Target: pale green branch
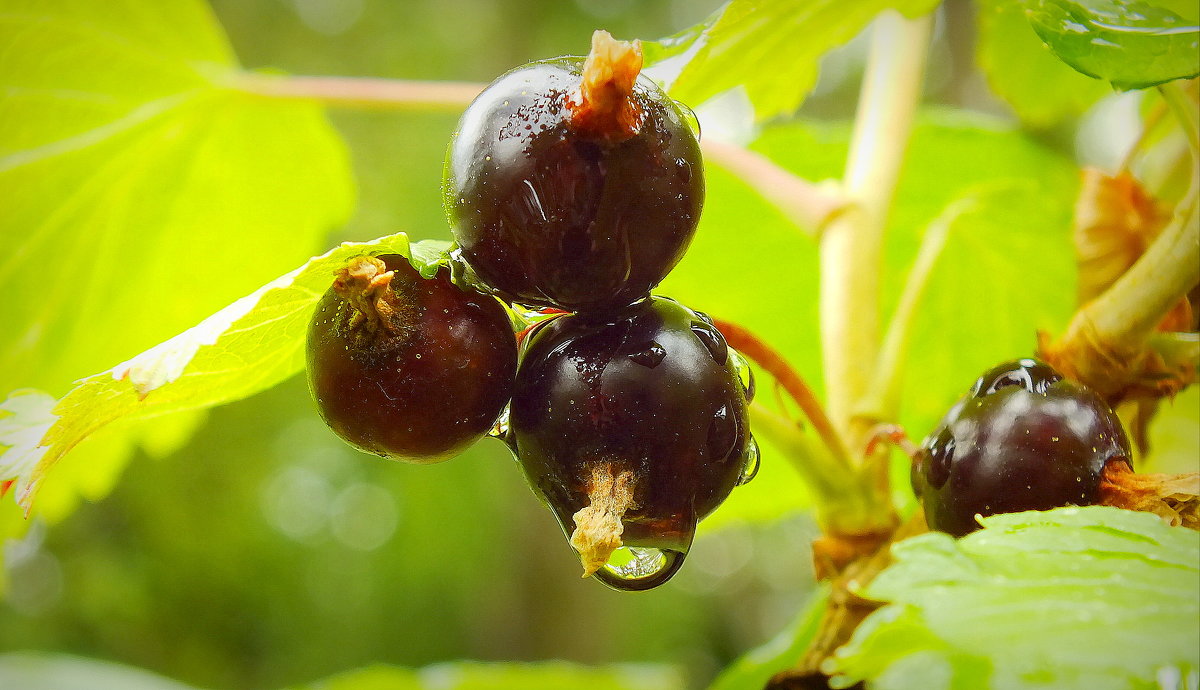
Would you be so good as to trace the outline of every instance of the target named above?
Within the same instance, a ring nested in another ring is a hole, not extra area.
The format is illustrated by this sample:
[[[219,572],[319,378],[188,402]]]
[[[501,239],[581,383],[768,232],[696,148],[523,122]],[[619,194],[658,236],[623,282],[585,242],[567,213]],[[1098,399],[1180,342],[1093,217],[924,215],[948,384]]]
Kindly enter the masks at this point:
[[[855,402],[867,393],[879,345],[879,277],[882,261],[883,231],[920,97],[933,17],[908,20],[890,10],[880,15],[873,30],[872,46],[863,82],[844,183],[844,193],[851,206],[826,226],[820,248],[820,312],[823,365],[828,409],[834,424],[852,447],[859,445],[852,440],[851,418]]]
[[[291,100],[313,100],[329,106],[365,109],[398,110],[437,110],[462,111],[482,90],[486,85],[472,82],[420,81],[351,77],[276,76],[253,73],[241,73],[225,85],[229,88],[268,98]]]

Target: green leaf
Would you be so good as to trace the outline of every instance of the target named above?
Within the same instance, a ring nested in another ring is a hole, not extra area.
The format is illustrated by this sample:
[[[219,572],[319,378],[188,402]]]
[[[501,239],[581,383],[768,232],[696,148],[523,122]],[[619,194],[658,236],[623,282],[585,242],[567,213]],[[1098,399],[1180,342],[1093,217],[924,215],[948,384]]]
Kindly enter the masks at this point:
[[[11,0],[0,17],[0,189],[6,190],[0,210],[0,315],[6,335],[0,342],[0,397],[15,389],[35,388],[59,397],[80,377],[108,367],[180,331],[319,250],[329,229],[349,216],[354,194],[345,148],[316,104],[267,100],[228,88],[240,73],[227,42],[207,5],[197,0],[103,3],[86,0]],[[149,432],[131,425],[110,435],[110,447],[88,444],[79,453],[93,456],[90,471],[114,478],[131,444]],[[80,478],[79,489],[102,484]]]
[[[1172,398],[1161,400],[1149,429],[1150,450],[1138,467],[1140,472],[1183,473],[1196,471],[1196,460],[1200,455],[1200,436],[1196,432],[1196,420],[1200,418],[1200,387],[1193,385]]]
[[[1033,354],[1039,330],[1056,333],[1070,320],[1075,308],[1073,289],[1076,273],[1070,236],[1070,204],[1075,187],[1071,180],[1057,180],[1055,195],[1047,194],[1045,178],[996,180],[966,190],[951,204],[965,204],[965,209],[953,220],[944,247],[934,265],[925,291],[916,309],[904,371],[909,372],[903,403],[905,423],[914,434],[925,434],[983,370],[1002,361]],[[937,376],[921,376],[921,372],[937,372]]]
[[[983,195],[983,205],[957,222],[935,269],[914,333],[906,371],[934,373],[906,385],[900,422],[918,439],[929,430],[981,371],[1001,360],[1032,354],[1037,329],[1061,329],[1072,313],[1074,270],[1068,224],[1078,182],[1075,164],[996,118],[930,109],[917,118],[888,225],[882,281],[883,313],[893,311],[926,227],[956,201]],[[823,388],[818,332],[818,244],[802,234],[743,181],[712,163],[706,166],[708,196],[700,227],[686,255],[657,290],[716,317],[739,323],[782,352],[819,395]],[[840,177],[849,142],[850,125],[800,122],[766,128],[753,148],[809,181]],[[732,521],[773,519],[806,507],[808,491],[777,450],[764,442],[760,472],[753,482],[738,488],[704,524],[709,527]],[[758,371],[758,399],[772,407],[776,398],[770,380]],[[911,499],[906,478],[896,486]]]
[[[820,59],[826,52],[849,41],[884,9],[895,9],[911,17],[927,14],[937,6],[936,0],[861,0],[849,3],[838,0],[732,0],[701,23],[660,41],[643,43],[647,64],[658,65],[663,73],[669,68],[679,70],[668,89],[673,98],[694,106],[735,87],[743,87],[760,121],[795,111],[816,83]]]
[[[1000,515],[984,519],[985,528],[957,541],[942,533],[926,533],[894,546],[895,563],[868,585],[863,595],[890,603],[868,617],[829,663],[829,671],[872,682],[874,688],[1082,689],[1153,688],[1168,678],[1190,678],[1194,688],[1200,659],[1200,534],[1189,529],[1168,527],[1156,516],[1100,506]]]
[[[143,670],[107,662],[69,656],[21,652],[0,655],[0,687],[24,690],[195,690],[191,687]]]
[[[1194,3],[1184,0],[1165,2],[1148,2],[1144,0],[1025,0],[1030,21],[1035,31],[1059,58],[1081,73],[1110,82],[1119,89],[1138,89],[1200,74],[1200,28]]]
[[[977,17],[978,37],[976,60],[993,91],[1006,101],[1023,121],[1034,127],[1049,127],[1082,113],[1112,90],[1105,84],[1081,74],[1060,61],[1033,30],[1020,4],[1007,0],[985,0],[979,4]]]
[[[303,368],[305,335],[312,308],[331,283],[333,273],[351,257],[366,253],[398,253],[411,257],[418,268],[442,260],[448,243],[428,240],[411,253],[406,235],[398,234],[367,243],[346,243],[238,300],[188,330],[103,373],[84,379],[53,408],[55,419],[42,438],[38,452],[43,453],[32,473],[17,476],[21,502],[26,506],[45,472],[64,454],[81,441],[112,422],[155,417],[175,412],[205,408],[236,400],[277,384]]]
[[[820,623],[829,601],[829,585],[823,585],[814,592],[808,603],[791,624],[766,643],[745,653],[724,670],[714,681],[708,690],[762,690],[773,675],[794,666],[801,658],[819,629]]]
[[[455,662],[436,665],[417,670],[386,666],[377,666],[351,672],[313,683],[295,687],[290,690],[507,690],[515,688],[527,690],[681,690],[684,686],[682,676],[674,669],[660,665],[632,664],[603,667],[586,667],[562,662],[510,663]]]

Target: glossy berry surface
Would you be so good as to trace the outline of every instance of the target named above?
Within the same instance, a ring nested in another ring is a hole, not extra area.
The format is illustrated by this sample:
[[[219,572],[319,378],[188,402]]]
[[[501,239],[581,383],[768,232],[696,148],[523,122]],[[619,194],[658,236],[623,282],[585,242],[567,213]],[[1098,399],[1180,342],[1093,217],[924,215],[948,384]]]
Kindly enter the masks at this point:
[[[695,231],[705,193],[698,140],[681,109],[647,77],[638,76],[632,87],[632,101],[642,116],[634,135],[618,141],[580,131],[572,125],[571,100],[580,86],[583,58],[564,58],[530,64],[505,74],[488,87],[465,111],[449,150],[444,193],[447,211],[463,256],[481,278],[511,301],[533,306],[552,306],[575,312],[622,307],[644,296],[680,260]]]
[[[371,320],[336,284],[321,299],[310,323],[307,344],[309,386],[322,417],[341,438],[363,451],[400,460],[425,463],[449,459],[489,431],[509,399],[516,366],[516,343],[506,312],[494,298],[454,286],[445,267],[432,279],[423,279],[404,257],[395,254],[376,257],[391,274],[391,301],[384,318]]]
[[[605,463],[616,472],[632,472],[634,507],[622,517],[624,545],[664,550],[670,562],[645,580],[619,580],[603,569],[595,573],[605,583],[621,589],[646,589],[665,582],[677,569],[692,540],[697,521],[715,509],[741,480],[749,453],[754,452],[748,426],[746,393],[734,364],[734,358],[720,333],[701,315],[665,298],[650,298],[600,319],[576,315],[559,317],[540,327],[530,338],[519,369],[510,414],[510,438],[532,489],[552,509],[565,532],[572,533],[572,515],[589,504],[585,484],[598,463]]]
[[[951,409],[924,443],[925,454],[913,467],[913,487],[923,503],[929,527],[959,536],[979,528],[974,516],[1097,503],[1104,466],[1111,462],[1130,463],[1130,444],[1118,418],[1096,393],[1066,379],[1049,366],[1036,360],[1024,359],[1000,365],[980,376],[968,394]]]

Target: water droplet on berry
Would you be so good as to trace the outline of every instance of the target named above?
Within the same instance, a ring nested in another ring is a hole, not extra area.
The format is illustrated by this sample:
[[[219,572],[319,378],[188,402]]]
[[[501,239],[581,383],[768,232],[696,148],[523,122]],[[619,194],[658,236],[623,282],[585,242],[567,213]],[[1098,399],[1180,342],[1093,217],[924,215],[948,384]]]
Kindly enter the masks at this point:
[[[681,566],[686,553],[672,550],[662,550],[651,547],[623,546],[614,551],[606,564],[593,575],[604,584],[614,589],[625,591],[637,591],[651,589],[669,580]]]
[[[928,450],[928,480],[930,485],[937,489],[941,488],[949,478],[955,449],[955,440],[949,429],[943,428],[934,440]]]
[[[707,443],[708,457],[715,461],[723,461],[728,459],[738,443],[740,434],[736,417],[731,418],[728,405],[722,405],[715,413],[709,428]]]
[[[647,368],[654,368],[664,359],[666,352],[664,348],[657,342],[651,341],[640,351],[629,355],[629,358],[636,363]]]
[[[748,483],[755,478],[759,470],[760,464],[760,451],[758,445],[752,435],[748,440],[744,456],[745,457],[742,473],[738,480],[738,486],[743,485]]]
[[[701,136],[701,127],[698,118],[693,110],[688,106],[678,101],[674,101],[675,105],[678,107],[684,122],[693,133],[698,141]]]
[[[694,321],[691,326],[691,330],[696,336],[705,346],[715,361],[719,364],[724,364],[728,358],[728,347],[724,339],[714,327],[702,321]]]
[[[730,349],[730,357],[737,372],[743,388],[745,399],[747,403],[752,402],[756,393],[756,384],[753,372],[747,360],[736,350]]]

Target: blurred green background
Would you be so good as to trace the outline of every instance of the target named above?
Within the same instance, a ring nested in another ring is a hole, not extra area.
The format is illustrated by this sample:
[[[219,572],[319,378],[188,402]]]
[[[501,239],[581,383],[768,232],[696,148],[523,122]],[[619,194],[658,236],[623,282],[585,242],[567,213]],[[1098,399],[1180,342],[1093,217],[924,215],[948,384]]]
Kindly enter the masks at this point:
[[[9,591],[0,609],[0,650],[55,650],[139,666],[204,688],[276,688],[380,662],[414,667],[454,659],[507,660],[566,659],[590,664],[641,661],[677,663],[696,687],[744,650],[784,627],[804,601],[812,580],[806,545],[815,532],[803,517],[760,528],[734,526],[702,538],[675,582],[648,595],[620,594],[579,578],[577,561],[551,516],[531,495],[506,448],[489,438],[455,461],[428,467],[391,464],[344,447],[318,420],[301,377],[265,393],[212,411],[183,450],[159,459],[139,451],[104,500],[85,504],[52,528],[37,519],[27,535],[4,546]],[[702,19],[717,3],[680,0],[594,2],[450,0],[219,0],[212,5],[243,66],[296,73],[485,81],[527,60],[585,51],[593,28],[604,27],[621,37],[665,35]],[[312,253],[344,240],[363,240],[404,229],[416,238],[449,237],[439,198],[441,160],[458,114],[333,112],[330,117],[349,145],[359,194],[354,217]]]

